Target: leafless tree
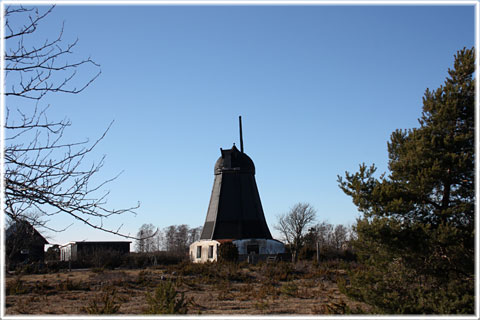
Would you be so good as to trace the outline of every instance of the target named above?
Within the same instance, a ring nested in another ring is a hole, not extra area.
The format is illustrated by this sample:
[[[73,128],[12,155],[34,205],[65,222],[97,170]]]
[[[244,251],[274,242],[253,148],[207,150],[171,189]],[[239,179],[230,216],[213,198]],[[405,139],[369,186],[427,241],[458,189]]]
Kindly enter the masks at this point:
[[[159,249],[156,245],[155,237],[158,231],[153,224],[143,224],[140,228],[137,234],[136,249],[137,252],[144,252],[144,253],[157,251]]]
[[[163,232],[159,229],[157,227],[157,231],[154,237],[153,236],[154,246],[155,251],[161,251],[165,248],[163,247],[164,241],[164,236]]]
[[[167,227],[164,230],[164,246],[165,250],[169,252],[173,252],[175,249],[176,228],[176,226],[174,225],[172,225]]]
[[[200,238],[201,227],[193,228],[189,228],[189,226],[185,224],[181,225],[172,225],[165,228],[163,232],[164,247],[166,251],[177,254],[182,255],[187,253],[190,244]]]
[[[316,239],[320,247],[323,248],[331,246],[332,242],[333,242],[332,237],[334,230],[334,226],[326,221],[317,224],[314,228],[314,229],[316,233]]]
[[[204,227],[200,226],[199,227],[193,228],[192,227],[189,231],[189,235],[188,244],[192,244],[194,242],[199,240],[201,235],[202,229]]]
[[[48,117],[48,106],[41,107],[42,99],[50,94],[59,93],[77,94],[85,90],[100,74],[99,65],[89,58],[75,60],[75,56],[71,57],[79,40],[67,44],[62,38],[65,27],[60,27],[57,35],[41,42],[37,35],[37,30],[55,7],[42,10],[17,6],[10,6],[5,9],[5,85],[4,92],[6,99],[4,130],[5,137],[4,162],[5,214],[13,220],[27,220],[36,226],[42,226],[55,231],[62,230],[49,228],[49,219],[60,214],[65,214],[96,229],[134,239],[135,237],[122,233],[120,228],[105,227],[104,218],[129,212],[134,213],[138,205],[123,209],[112,209],[107,207],[106,198],[109,192],[103,190],[106,184],[117,178],[116,176],[94,185],[92,179],[100,170],[104,164],[105,157],[87,166],[86,161],[91,152],[105,136],[110,128],[111,124],[100,137],[93,141],[65,141],[64,137],[65,131],[72,125],[68,119],[54,120]],[[30,211],[40,213],[40,219],[31,219]],[[92,72],[88,76],[79,76],[78,72]]]
[[[304,242],[304,237],[308,229],[308,227],[314,223],[316,216],[316,211],[309,203],[297,203],[291,208],[289,212],[278,217],[278,223],[274,226],[281,234],[284,241],[288,243],[292,251],[292,261],[296,261],[299,252]]]
[[[175,251],[180,254],[182,254],[188,252],[189,240],[189,236],[190,230],[188,225],[184,224],[177,226],[176,230],[175,241]]]
[[[342,249],[342,248],[346,243],[348,240],[348,236],[349,232],[347,228],[341,224],[340,224],[335,227],[333,234],[333,243],[334,247],[337,251]]]

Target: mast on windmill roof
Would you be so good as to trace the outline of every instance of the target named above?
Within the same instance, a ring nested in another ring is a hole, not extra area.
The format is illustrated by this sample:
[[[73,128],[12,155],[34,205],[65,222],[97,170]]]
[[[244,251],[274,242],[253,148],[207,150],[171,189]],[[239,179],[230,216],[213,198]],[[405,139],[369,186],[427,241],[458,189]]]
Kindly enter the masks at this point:
[[[243,154],[244,152],[243,140],[242,129],[242,123],[241,116],[239,116],[239,122],[240,138],[240,144],[241,150],[240,150]]]

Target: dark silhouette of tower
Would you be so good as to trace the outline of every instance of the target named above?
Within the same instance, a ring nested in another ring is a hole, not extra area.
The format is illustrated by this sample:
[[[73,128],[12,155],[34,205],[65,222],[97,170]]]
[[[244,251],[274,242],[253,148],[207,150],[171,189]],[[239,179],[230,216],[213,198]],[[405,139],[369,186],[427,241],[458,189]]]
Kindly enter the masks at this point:
[[[201,236],[201,240],[230,239],[248,239],[252,238],[261,239],[273,239],[266,222],[255,179],[255,167],[253,162],[249,156],[243,152],[243,143],[241,121],[241,117],[239,118],[240,128],[240,137],[241,151],[234,146],[230,149],[225,150],[221,149],[221,156],[216,162],[214,169],[215,178],[206,219]]]

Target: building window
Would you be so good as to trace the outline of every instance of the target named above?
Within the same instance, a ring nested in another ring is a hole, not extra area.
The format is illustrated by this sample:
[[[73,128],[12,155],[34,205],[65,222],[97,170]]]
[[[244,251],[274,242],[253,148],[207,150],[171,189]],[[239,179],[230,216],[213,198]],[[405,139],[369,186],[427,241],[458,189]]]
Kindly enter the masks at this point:
[[[211,258],[213,258],[213,251],[214,247],[212,244],[211,246],[209,246],[208,252],[208,256],[209,260]]]
[[[201,246],[197,246],[197,258],[201,258],[202,248]]]

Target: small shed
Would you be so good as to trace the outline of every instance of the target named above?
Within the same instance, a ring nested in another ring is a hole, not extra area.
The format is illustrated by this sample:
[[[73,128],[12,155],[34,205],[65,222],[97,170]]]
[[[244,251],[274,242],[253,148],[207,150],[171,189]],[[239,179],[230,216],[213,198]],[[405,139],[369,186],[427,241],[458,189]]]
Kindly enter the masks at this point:
[[[7,264],[11,267],[21,263],[39,262],[43,262],[44,258],[44,247],[48,242],[27,220],[19,220],[12,223],[6,231],[5,246]]]
[[[122,254],[126,254],[130,252],[130,241],[73,241],[75,242],[70,242],[59,247],[60,249],[60,261],[77,261],[81,260],[88,259],[94,255],[100,255],[109,253]]]
[[[218,255],[218,249],[221,243],[220,241],[214,240],[200,240],[202,241],[197,241],[190,245],[190,260],[193,262],[210,262],[217,261]]]

